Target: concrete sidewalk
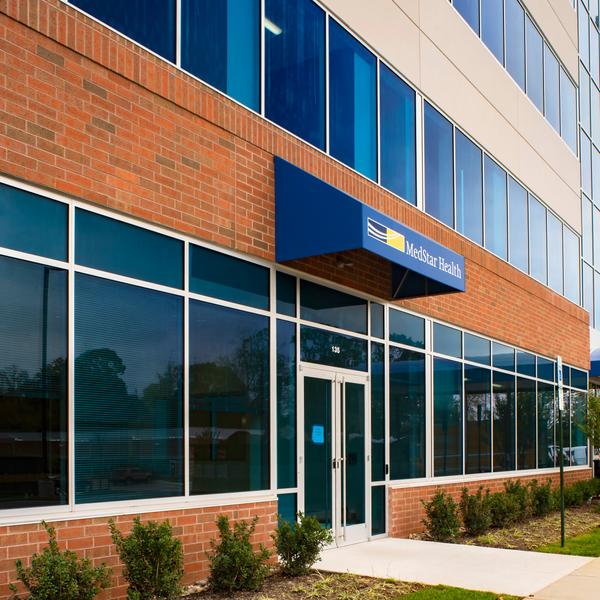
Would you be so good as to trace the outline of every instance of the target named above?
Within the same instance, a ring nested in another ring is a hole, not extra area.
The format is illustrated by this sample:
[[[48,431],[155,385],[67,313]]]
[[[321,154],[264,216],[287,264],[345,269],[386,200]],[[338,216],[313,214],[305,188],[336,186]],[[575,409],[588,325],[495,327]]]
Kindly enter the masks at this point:
[[[593,570],[590,564],[596,562],[589,558],[490,548],[466,545],[449,544],[392,538],[386,538],[370,542],[324,551],[316,568],[334,572],[348,572],[361,575],[436,585],[441,584],[469,589],[524,596],[529,596],[544,589],[563,577],[591,578],[586,568]],[[535,596],[541,600],[591,600],[600,597],[600,587],[595,587],[597,595],[575,596],[571,588],[571,596]],[[582,575],[571,575],[578,570],[584,571]]]
[[[583,566],[548,586],[535,594],[532,600],[591,600],[600,599],[600,558],[592,560]]]

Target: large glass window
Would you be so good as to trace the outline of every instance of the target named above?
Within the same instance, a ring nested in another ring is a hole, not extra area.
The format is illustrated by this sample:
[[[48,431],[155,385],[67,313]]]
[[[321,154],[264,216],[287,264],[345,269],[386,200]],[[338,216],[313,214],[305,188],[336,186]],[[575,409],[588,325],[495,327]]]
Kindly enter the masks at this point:
[[[461,363],[435,357],[434,362],[434,476],[442,476],[463,474],[463,395],[462,391],[463,379]]]
[[[543,113],[543,43],[542,38],[536,27],[526,14],[526,45],[527,49],[526,56],[527,74],[526,78],[527,86],[527,94],[539,110]]]
[[[590,139],[582,132],[580,136],[580,147],[581,175],[581,186],[584,192],[588,197],[592,197],[592,176],[591,169],[592,171],[591,154],[592,148]]]
[[[546,208],[537,200],[533,196],[529,195],[530,223],[530,237],[531,275],[539,281],[545,284],[547,283],[547,245],[546,222]]]
[[[425,101],[424,114],[424,126],[425,132],[424,136],[425,156],[424,160],[425,176],[425,209],[427,213],[449,226],[454,227],[453,161],[453,125]]]
[[[511,177],[509,179],[509,259],[512,264],[526,273],[529,271],[529,238],[527,193],[524,188]]]
[[[590,131],[590,79],[588,74],[584,67],[580,63],[579,70],[579,84],[580,106],[580,125],[589,135]],[[562,97],[561,99],[561,108],[562,106]]]
[[[288,321],[277,320],[277,327],[277,465],[277,482],[278,488],[290,488],[296,486],[296,324]]]
[[[196,301],[190,301],[190,371],[189,375],[190,397],[190,493],[195,494],[220,493],[259,490],[269,488],[269,321],[267,317]]]
[[[108,2],[104,0],[70,0],[71,3],[142,45],[170,61],[175,63],[176,15],[176,0],[129,0],[125,2]]]
[[[463,17],[474,31],[479,35],[480,28],[479,25],[479,0],[453,0],[453,3],[456,9]]]
[[[491,372],[484,368],[465,365],[464,369],[465,395],[465,430],[466,474],[490,472],[491,470]]]
[[[481,36],[482,40],[501,64],[504,64],[504,27],[503,0],[483,0],[481,3]]]
[[[576,465],[580,466],[589,464],[588,457],[588,443],[586,434],[581,429],[585,425],[587,410],[587,393],[574,390],[571,390],[570,394],[571,398],[571,465]]]
[[[479,148],[458,130],[456,130],[455,142],[456,146],[456,214],[457,222],[456,227],[458,231],[480,245],[483,245],[482,168],[481,162],[482,154]]]
[[[385,349],[383,344],[371,343],[371,435],[372,457],[372,481],[383,481],[385,478],[385,449],[386,445],[385,432],[385,374],[384,363]]]
[[[312,327],[301,325],[300,352],[302,361],[342,368],[364,371],[368,371],[368,343],[364,339]]]
[[[562,223],[558,218],[548,211],[547,216],[548,261],[548,284],[552,289],[561,294],[563,293],[563,262]]]
[[[330,19],[329,39],[330,151],[333,156],[371,179],[376,179],[377,167],[377,145],[376,58],[349,33],[332,19]]]
[[[580,261],[579,238],[574,232],[567,227],[563,225],[564,274],[564,295],[574,303],[579,303],[580,299],[580,279],[579,275],[580,271]]]
[[[389,309],[389,335],[390,341],[404,344],[414,346],[418,348],[425,348],[425,320],[421,317],[400,311]]]
[[[465,332],[464,337],[464,356],[466,360],[483,364],[490,365],[491,359],[491,342],[487,339],[471,334]]]
[[[425,356],[420,353],[393,347],[390,351],[389,377],[390,435],[390,451],[391,479],[417,478],[425,476],[425,452],[426,448],[425,429]]]
[[[558,61],[546,43],[544,43],[544,106],[546,118],[558,133],[560,132],[559,71],[559,65]]]
[[[579,1],[578,20],[579,50],[579,56],[584,65],[589,69],[589,19],[588,14],[581,0]]]
[[[183,68],[252,109],[259,110],[260,106],[260,0],[181,0],[182,22],[181,41],[181,64]],[[159,4],[162,0],[153,0]],[[146,0],[137,0],[142,3]]]
[[[582,236],[583,258],[591,264],[593,261],[593,249],[592,242],[593,238],[592,225],[592,202],[583,195],[581,199],[582,203]]]
[[[282,0],[267,0],[265,4],[265,109],[267,117],[320,149],[325,149],[325,12],[310,0],[301,0],[297,2],[289,2]]]
[[[0,279],[2,286],[0,297],[0,435],[0,508],[18,508],[68,503],[67,481],[67,464],[68,450],[67,425],[67,271],[5,257],[0,257]]]
[[[484,179],[485,183],[484,190],[485,212],[485,246],[495,254],[506,260],[508,243],[507,236],[507,176],[505,171],[494,161],[485,155],[484,164]]]
[[[67,233],[68,211],[67,205],[43,197],[30,192],[0,183],[0,246],[32,254],[44,256],[59,260],[67,260]]]
[[[462,331],[438,323],[434,323],[433,338],[434,351],[441,354],[462,358]]]
[[[180,240],[88,211],[77,209],[75,218],[76,236],[75,261],[82,265],[160,284],[179,288],[183,287],[183,244]]]
[[[517,379],[517,469],[536,469],[536,381],[519,377]]]
[[[570,147],[574,153],[577,153],[577,107],[576,109],[577,96],[576,89],[570,79],[561,67],[560,74],[560,106],[561,136]]]
[[[493,372],[493,472],[514,470],[515,466],[515,376],[499,372]]]
[[[590,93],[591,117],[591,122],[592,138],[595,145],[600,147],[600,92],[595,84],[591,83]],[[576,148],[576,143],[572,146]]]
[[[513,78],[522,89],[525,90],[525,13],[519,1],[517,0],[505,0],[506,38],[506,65],[507,69]]]
[[[537,398],[538,406],[538,468],[547,468],[555,466],[556,455],[555,430],[556,418],[554,394],[554,385],[549,383],[539,382]]]
[[[85,275],[77,274],[75,289],[75,499],[81,503],[183,495],[183,395],[182,376],[183,354],[183,302],[180,297]]]
[[[414,90],[406,84],[381,62],[380,67],[380,117],[381,121],[380,130],[381,184],[385,187],[411,203],[416,204],[415,95]]]

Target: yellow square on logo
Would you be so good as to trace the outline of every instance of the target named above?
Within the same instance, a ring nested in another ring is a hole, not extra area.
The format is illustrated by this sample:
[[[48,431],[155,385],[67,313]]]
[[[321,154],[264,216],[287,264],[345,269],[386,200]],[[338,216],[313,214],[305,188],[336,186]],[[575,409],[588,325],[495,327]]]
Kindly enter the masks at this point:
[[[405,238],[403,235],[388,228],[386,229],[387,236],[387,243],[402,252],[405,252]]]

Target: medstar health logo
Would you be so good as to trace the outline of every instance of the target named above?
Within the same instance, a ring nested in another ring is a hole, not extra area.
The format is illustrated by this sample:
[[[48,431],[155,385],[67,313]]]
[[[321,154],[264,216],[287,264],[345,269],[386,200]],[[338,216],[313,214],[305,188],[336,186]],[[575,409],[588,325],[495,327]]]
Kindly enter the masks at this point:
[[[368,235],[381,242],[391,246],[405,253],[405,236],[377,222],[369,217],[368,220]]]

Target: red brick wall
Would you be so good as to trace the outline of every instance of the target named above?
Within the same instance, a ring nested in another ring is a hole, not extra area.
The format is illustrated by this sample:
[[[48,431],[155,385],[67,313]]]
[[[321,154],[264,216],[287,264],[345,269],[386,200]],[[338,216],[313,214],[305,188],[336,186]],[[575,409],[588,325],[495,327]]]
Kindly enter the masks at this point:
[[[207,577],[208,571],[206,552],[210,549],[209,542],[216,537],[216,517],[221,514],[227,515],[232,522],[242,519],[251,520],[256,514],[259,518],[253,542],[272,548],[271,532],[275,529],[277,521],[277,502],[176,510],[143,514],[142,521],[153,520],[159,521],[170,520],[174,533],[183,543],[185,575],[183,581],[186,585]],[[122,568],[109,533],[107,517],[50,522],[56,529],[58,542],[62,549],[69,549],[89,558],[96,564],[105,563],[112,568],[112,587],[101,595],[100,599],[122,599],[126,597],[127,584],[121,574]],[[34,552],[39,552],[46,546],[47,536],[40,523],[0,527],[0,600],[10,598],[8,584],[15,580],[15,561],[20,558],[26,563]],[[132,525],[134,515],[116,516],[115,521],[121,531],[128,532]]]
[[[538,483],[545,483],[548,479],[552,480],[554,486],[558,485],[559,473],[554,473],[550,475],[542,474],[528,476],[493,479],[446,484],[439,483],[413,487],[389,489],[388,499],[389,521],[389,535],[395,537],[406,537],[411,534],[424,531],[423,520],[425,513],[422,503],[430,500],[439,488],[448,493],[458,502],[463,488],[466,487],[471,493],[483,486],[484,490],[489,489],[492,493],[504,490],[504,481],[520,479],[524,483],[537,479]],[[567,484],[591,478],[592,474],[591,468],[575,471],[565,470],[565,480]]]

